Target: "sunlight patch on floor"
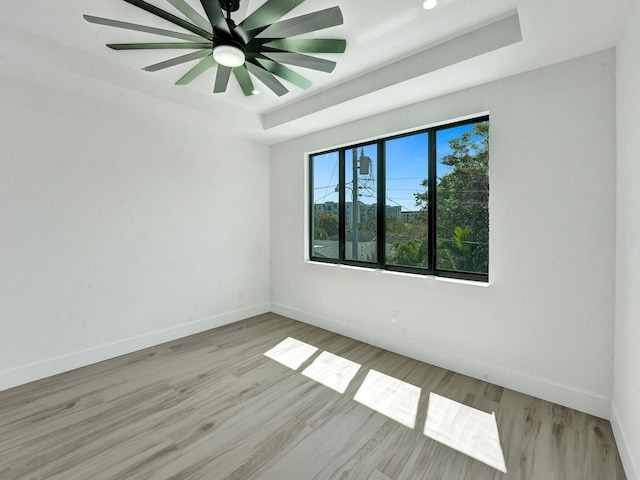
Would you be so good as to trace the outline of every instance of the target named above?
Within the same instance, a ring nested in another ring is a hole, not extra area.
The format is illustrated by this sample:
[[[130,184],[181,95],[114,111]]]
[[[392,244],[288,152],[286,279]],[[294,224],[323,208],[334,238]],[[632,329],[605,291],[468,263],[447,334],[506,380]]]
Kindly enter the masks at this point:
[[[358,402],[410,428],[414,428],[421,391],[420,388],[374,370],[370,370],[354,398]]]
[[[428,410],[424,433],[428,437],[505,473],[507,472],[496,420],[494,413],[489,414],[438,395],[434,393],[430,393]]]
[[[296,370],[318,350],[318,348],[290,337],[289,337],[265,353],[264,355],[294,370]]]
[[[349,384],[358,371],[361,365],[344,358],[325,351],[320,354],[302,373],[306,376],[342,394],[345,392]]]
[[[506,473],[506,466],[500,440],[495,413],[487,413],[443,397],[434,393],[430,393],[428,409],[424,430],[426,436],[492,467]],[[416,419],[421,392],[421,388],[372,369],[367,374],[356,394],[354,400],[388,417],[409,428],[415,428]],[[301,374],[338,392],[343,395],[362,365],[324,350]],[[264,355],[292,369],[296,370],[317,352],[319,348],[289,337],[268,351]]]

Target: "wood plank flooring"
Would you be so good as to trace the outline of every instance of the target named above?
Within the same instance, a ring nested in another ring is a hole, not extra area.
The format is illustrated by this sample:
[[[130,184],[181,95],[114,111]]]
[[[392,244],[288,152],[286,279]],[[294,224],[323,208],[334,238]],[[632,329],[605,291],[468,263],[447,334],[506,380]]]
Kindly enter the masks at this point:
[[[0,480],[45,479],[84,480],[140,479],[287,480],[354,479],[371,480],[488,480],[492,479],[535,480],[625,480],[610,422],[420,362],[274,314],[267,314],[9,390],[0,393]],[[426,437],[423,433],[430,391],[488,413],[495,412],[508,473],[503,473]],[[422,388],[415,428],[411,429],[353,400],[370,368]],[[342,395],[299,373],[324,350],[363,365]],[[289,369],[263,354],[289,336],[320,348],[297,370]]]

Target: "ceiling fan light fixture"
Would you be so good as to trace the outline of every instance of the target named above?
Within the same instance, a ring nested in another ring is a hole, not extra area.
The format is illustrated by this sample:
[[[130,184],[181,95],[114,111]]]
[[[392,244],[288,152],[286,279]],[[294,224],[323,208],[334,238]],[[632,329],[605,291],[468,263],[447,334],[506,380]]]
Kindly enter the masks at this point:
[[[211,68],[215,68],[214,94],[225,92],[233,76],[246,97],[261,94],[254,86],[255,80],[279,97],[290,90],[280,80],[286,81],[302,89],[310,88],[312,81],[288,67],[288,65],[329,73],[334,70],[337,62],[307,54],[345,53],[347,40],[336,38],[315,38],[315,32],[344,24],[341,9],[336,6],[292,17],[287,16],[289,12],[306,0],[263,0],[263,4],[236,24],[231,13],[238,11],[242,0],[199,0],[206,16],[194,8],[195,0],[121,0],[182,29],[178,31],[88,15],[82,15],[89,23],[151,34],[179,40],[159,42],[116,43],[106,44],[113,50],[177,50],[185,49],[194,51],[146,66],[143,70],[153,72],[188,63],[193,65],[175,83],[179,85],[186,85]],[[179,17],[155,4],[167,2],[183,15]]]
[[[429,10],[435,8],[437,5],[437,0],[424,0],[422,4],[422,5],[424,9]]]
[[[234,68],[243,65],[245,62],[245,52],[237,46],[229,44],[218,44],[213,49],[213,57],[216,62],[221,65]]]

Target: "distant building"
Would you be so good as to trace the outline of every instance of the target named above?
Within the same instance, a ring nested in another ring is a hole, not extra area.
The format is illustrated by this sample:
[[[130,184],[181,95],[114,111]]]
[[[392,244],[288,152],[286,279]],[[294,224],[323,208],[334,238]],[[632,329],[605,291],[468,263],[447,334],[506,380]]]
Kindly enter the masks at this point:
[[[339,216],[339,203],[335,202],[330,201],[332,202],[327,202],[320,204],[315,204],[314,207],[314,211],[317,212],[321,212],[328,211],[332,213],[337,216]]]
[[[377,204],[366,204],[362,202],[358,202],[358,224],[364,224],[376,221],[377,217]],[[331,201],[314,205],[314,212],[323,212],[328,211],[337,216],[339,216],[339,203]],[[389,219],[401,220],[401,216],[402,214],[400,206],[394,206],[386,205],[386,217]],[[353,202],[345,202],[345,213],[346,225],[348,229],[351,229],[353,218]]]
[[[419,211],[406,211],[401,213],[400,220],[405,223],[411,223],[419,216],[421,212]]]
[[[386,217],[387,219],[391,219],[400,220],[402,212],[401,211],[401,206],[391,206],[387,205],[386,208]]]

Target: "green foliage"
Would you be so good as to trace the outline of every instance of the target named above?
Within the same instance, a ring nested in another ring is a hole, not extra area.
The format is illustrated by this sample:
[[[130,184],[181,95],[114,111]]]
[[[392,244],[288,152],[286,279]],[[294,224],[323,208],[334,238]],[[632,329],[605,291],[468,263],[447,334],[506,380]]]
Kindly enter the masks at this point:
[[[400,235],[404,234],[405,224],[400,220],[395,219],[391,218],[387,218],[386,223],[386,232],[387,236]]]
[[[438,260],[439,268],[454,270],[458,270],[476,272],[486,272],[487,260],[486,250],[478,247],[484,247],[473,240],[473,232],[469,226],[461,227],[459,226],[454,229],[453,239],[438,239]]]
[[[472,131],[466,132],[459,137],[449,141],[451,152],[440,160],[443,165],[450,167],[450,171],[441,177],[436,187],[436,204],[437,244],[436,248],[437,268],[451,270],[488,273],[489,214],[488,209],[489,183],[489,122],[474,124]],[[394,243],[394,255],[403,255],[406,260],[416,253],[415,246],[407,247],[400,247]],[[428,207],[428,192],[418,194],[414,194],[417,208],[426,213]],[[419,265],[426,264],[426,253],[419,260]],[[429,182],[425,179],[421,185],[427,187]],[[395,253],[397,248],[401,249],[402,253]],[[413,263],[398,263],[406,265],[416,265]]]
[[[315,212],[314,219],[314,238],[318,240],[324,240],[336,238],[339,232],[339,220],[336,215],[329,211],[323,211],[321,212]]]
[[[488,209],[489,183],[489,122],[475,124],[472,132],[466,132],[460,137],[450,141],[452,153],[442,158],[442,164],[452,167],[452,171],[441,178],[436,190],[437,206],[437,267],[452,270],[488,273],[489,214]]]
[[[313,238],[316,240],[328,240],[328,236],[326,232],[322,229],[317,227],[314,227],[314,233]]]
[[[412,238],[407,241],[397,241],[393,243],[387,258],[388,263],[396,265],[424,267],[427,267],[428,255],[428,243],[426,238]]]

